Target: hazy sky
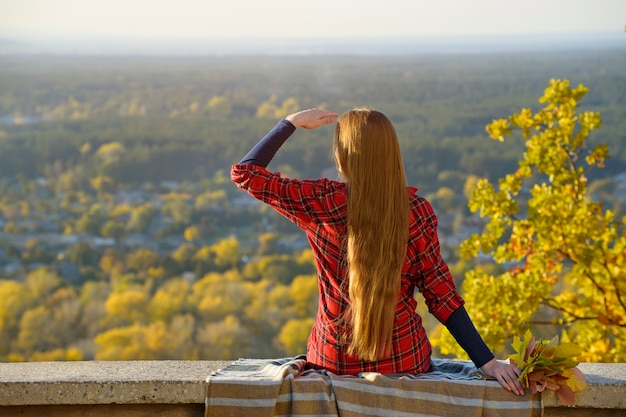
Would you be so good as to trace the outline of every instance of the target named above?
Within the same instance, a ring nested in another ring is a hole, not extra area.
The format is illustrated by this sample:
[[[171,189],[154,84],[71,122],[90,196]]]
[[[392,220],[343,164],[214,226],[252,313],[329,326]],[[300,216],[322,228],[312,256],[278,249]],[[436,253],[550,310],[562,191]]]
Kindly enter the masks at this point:
[[[132,37],[138,38],[245,37],[361,37],[441,35],[470,35],[548,33],[624,32],[626,21],[626,0],[359,0],[133,0],[0,0],[0,37],[21,34]]]

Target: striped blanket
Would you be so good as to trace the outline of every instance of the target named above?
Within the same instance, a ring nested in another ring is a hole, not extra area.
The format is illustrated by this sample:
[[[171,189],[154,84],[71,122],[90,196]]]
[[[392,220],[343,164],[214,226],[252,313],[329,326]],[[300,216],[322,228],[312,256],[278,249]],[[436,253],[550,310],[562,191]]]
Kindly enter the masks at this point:
[[[423,417],[427,416],[538,417],[542,415],[540,395],[517,396],[501,388],[497,381],[486,379],[470,362],[437,359],[433,359],[433,370],[427,374],[417,375],[384,375],[377,373],[364,373],[359,376],[339,376],[327,371],[305,370],[305,359],[301,357],[274,360],[242,359],[208,377],[205,417],[253,416],[260,417],[301,415],[315,417],[340,416],[344,417],[377,416]]]

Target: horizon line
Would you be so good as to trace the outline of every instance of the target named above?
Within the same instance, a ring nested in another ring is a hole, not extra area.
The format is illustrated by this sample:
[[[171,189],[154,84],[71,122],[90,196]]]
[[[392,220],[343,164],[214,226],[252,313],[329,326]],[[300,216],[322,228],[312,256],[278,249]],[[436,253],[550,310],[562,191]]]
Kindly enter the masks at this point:
[[[119,36],[84,36],[80,38],[69,36],[51,36],[37,35],[7,36],[0,33],[0,56],[17,55],[96,55],[184,56],[291,55],[371,55],[464,54],[514,52],[519,51],[592,50],[620,49],[626,46],[626,35],[622,32],[575,32],[487,35],[414,35],[408,36],[292,37],[288,38],[275,36],[257,37],[209,37],[175,38],[170,37],[138,38]]]
[[[230,35],[199,35],[195,36],[149,35],[142,36],[122,34],[89,33],[71,32],[59,33],[47,31],[41,31],[0,29],[0,38],[61,38],[65,39],[77,37],[81,39],[90,38],[136,40],[195,40],[218,39],[222,40],[247,39],[274,39],[278,40],[309,39],[349,39],[353,40],[360,39],[405,39],[428,38],[463,38],[508,37],[528,36],[532,37],[553,36],[626,36],[626,27],[615,30],[571,31],[513,32],[475,33],[429,33],[397,35],[376,34],[372,35],[291,35],[273,35],[255,34],[234,36]]]

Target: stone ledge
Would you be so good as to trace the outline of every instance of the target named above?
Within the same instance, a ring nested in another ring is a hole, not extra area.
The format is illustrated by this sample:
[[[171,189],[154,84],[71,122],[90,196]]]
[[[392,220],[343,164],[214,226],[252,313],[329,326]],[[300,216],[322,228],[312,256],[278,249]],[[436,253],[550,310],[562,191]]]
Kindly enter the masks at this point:
[[[206,392],[206,378],[213,372],[230,364],[232,362],[206,361],[86,361],[82,362],[48,362],[0,363],[0,406],[29,405],[73,405],[96,404],[173,404],[196,403],[203,404]]]
[[[626,363],[609,364],[605,363],[580,363],[578,367],[584,373],[587,384],[587,388],[580,392],[576,393],[576,407],[599,409],[609,409],[626,410]],[[566,407],[559,402],[557,396],[552,392],[542,393],[542,401],[545,408],[561,408]]]
[[[5,407],[36,406],[133,405],[165,405],[188,404],[204,405],[206,384],[206,377],[215,371],[228,365],[232,361],[130,361],[126,362],[86,361],[82,362],[52,362],[0,363],[0,405]],[[568,412],[585,410],[591,415],[619,415],[626,410],[626,364],[581,363],[579,367],[586,377],[588,385],[587,389],[576,394],[576,405],[574,409],[562,405],[552,392],[543,393],[542,399],[548,415],[580,415]],[[602,410],[614,410],[616,414],[606,414]]]

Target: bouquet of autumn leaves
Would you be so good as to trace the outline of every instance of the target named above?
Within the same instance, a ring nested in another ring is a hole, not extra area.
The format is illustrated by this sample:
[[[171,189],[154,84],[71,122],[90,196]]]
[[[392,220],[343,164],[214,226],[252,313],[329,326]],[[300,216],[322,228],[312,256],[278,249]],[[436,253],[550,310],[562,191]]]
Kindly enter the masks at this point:
[[[510,361],[518,366],[521,372],[519,379],[525,386],[530,388],[533,394],[548,389],[554,391],[562,403],[570,406],[574,404],[574,392],[584,389],[586,385],[582,372],[577,367],[578,361],[572,359],[582,354],[581,348],[572,343],[565,343],[559,344],[559,337],[556,336],[550,340],[537,340],[528,329],[523,338],[514,337],[512,347],[517,352],[509,357]]]

